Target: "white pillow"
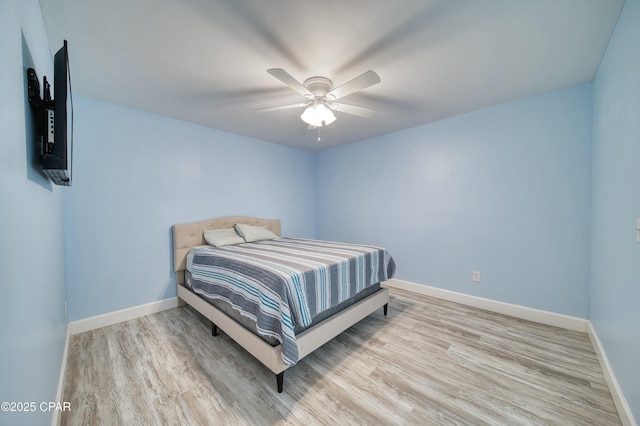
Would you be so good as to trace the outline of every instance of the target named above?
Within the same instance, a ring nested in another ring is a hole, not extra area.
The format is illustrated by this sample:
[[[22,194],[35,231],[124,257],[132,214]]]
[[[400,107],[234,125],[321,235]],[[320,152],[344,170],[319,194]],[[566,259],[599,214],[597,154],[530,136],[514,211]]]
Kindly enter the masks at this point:
[[[267,226],[256,226],[236,223],[235,228],[238,234],[242,236],[246,242],[253,242],[257,241],[277,239],[277,235],[272,232],[265,227]]]
[[[204,237],[207,243],[211,245],[216,247],[220,247],[224,246],[244,243],[245,241],[242,236],[238,235],[238,234],[234,228],[225,228],[223,229],[212,229],[204,231]]]

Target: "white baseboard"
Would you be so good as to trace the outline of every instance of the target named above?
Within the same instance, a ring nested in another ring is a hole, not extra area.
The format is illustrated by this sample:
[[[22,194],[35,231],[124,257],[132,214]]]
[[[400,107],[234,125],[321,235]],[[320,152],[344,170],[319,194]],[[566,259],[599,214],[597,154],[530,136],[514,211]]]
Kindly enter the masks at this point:
[[[73,335],[126,321],[180,306],[179,301],[177,297],[170,298],[138,306],[108,313],[76,321],[69,323],[70,334]]]
[[[55,401],[59,403],[63,403],[62,402],[65,380],[68,352],[70,337],[70,324],[67,324],[67,331],[65,341],[59,378]],[[58,426],[60,423],[61,410],[54,410],[52,420],[52,426]]]
[[[615,405],[623,425],[628,426],[637,425],[632,412],[626,400],[609,362],[603,347],[592,323],[589,321],[588,333],[597,355]]]
[[[567,329],[587,333],[589,320],[580,318],[536,309],[479,297],[451,291],[405,281],[396,279],[391,279],[383,283],[383,286],[401,289],[458,303],[535,322]]]

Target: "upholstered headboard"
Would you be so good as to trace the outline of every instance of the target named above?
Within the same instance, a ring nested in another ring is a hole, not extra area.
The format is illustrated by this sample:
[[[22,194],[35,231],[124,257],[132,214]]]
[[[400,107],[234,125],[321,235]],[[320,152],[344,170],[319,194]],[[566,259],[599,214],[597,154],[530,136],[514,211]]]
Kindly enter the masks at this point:
[[[183,224],[178,224],[173,226],[174,271],[179,272],[184,271],[186,267],[186,258],[191,248],[200,245],[206,244],[203,233],[204,230],[209,229],[232,228],[236,223],[265,226],[271,231],[280,237],[281,233],[280,220],[276,219],[264,219],[242,216],[228,216],[199,222]]]

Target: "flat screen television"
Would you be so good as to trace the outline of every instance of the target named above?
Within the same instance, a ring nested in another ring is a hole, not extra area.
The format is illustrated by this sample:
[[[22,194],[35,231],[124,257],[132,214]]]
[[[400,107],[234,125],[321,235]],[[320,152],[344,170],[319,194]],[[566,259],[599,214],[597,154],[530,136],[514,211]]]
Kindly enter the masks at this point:
[[[68,44],[65,39],[63,46],[54,56],[54,98],[52,99],[50,93],[50,86],[45,75],[43,79],[43,94],[41,98],[38,76],[32,67],[27,70],[29,102],[37,124],[41,148],[41,164],[43,173],[56,185],[71,186],[72,180],[73,134],[73,109],[69,65]]]

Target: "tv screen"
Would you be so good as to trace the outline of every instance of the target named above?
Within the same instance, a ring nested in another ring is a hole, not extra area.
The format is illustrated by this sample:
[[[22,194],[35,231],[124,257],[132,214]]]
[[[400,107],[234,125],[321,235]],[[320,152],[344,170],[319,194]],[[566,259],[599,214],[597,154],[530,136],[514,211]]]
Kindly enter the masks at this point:
[[[55,185],[71,186],[72,178],[73,132],[73,110],[69,64],[68,45],[65,39],[63,46],[54,56],[54,95],[53,102],[45,104],[46,114],[46,133],[43,138],[44,145],[43,149],[42,164],[43,171]],[[54,143],[50,143],[52,134]]]

